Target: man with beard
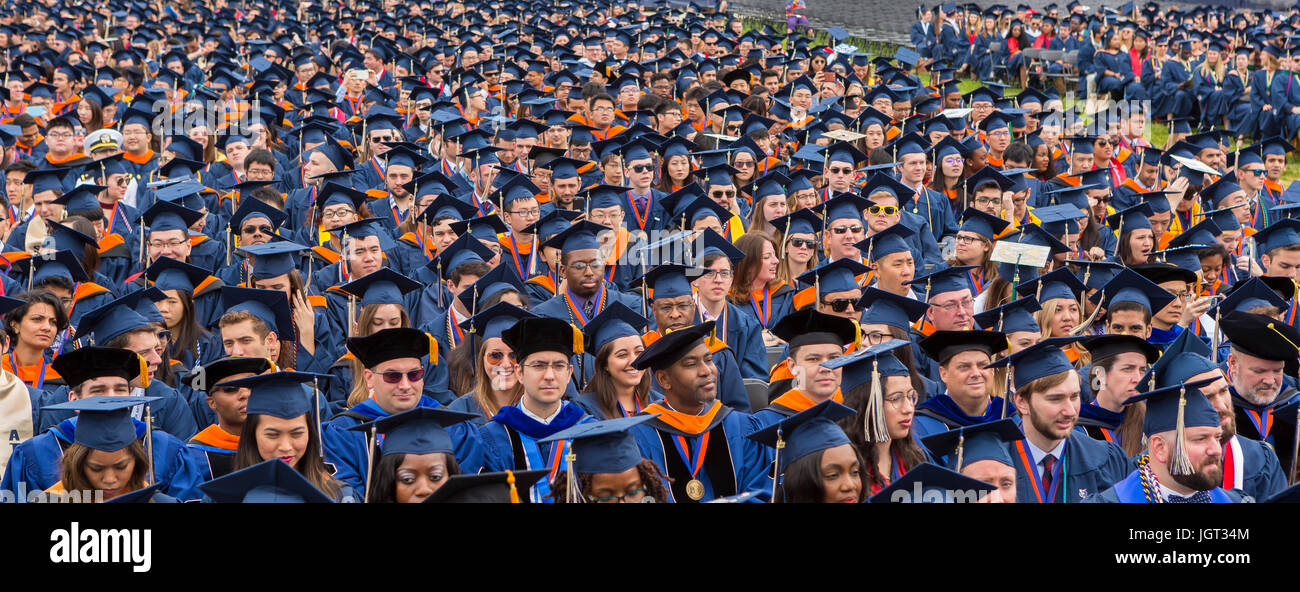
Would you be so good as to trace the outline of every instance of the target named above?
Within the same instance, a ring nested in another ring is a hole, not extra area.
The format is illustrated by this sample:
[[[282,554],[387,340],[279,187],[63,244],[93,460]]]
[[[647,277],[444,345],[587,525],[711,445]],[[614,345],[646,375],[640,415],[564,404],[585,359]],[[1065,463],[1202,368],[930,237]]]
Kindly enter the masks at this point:
[[[1138,468],[1113,486],[1089,501],[1097,503],[1241,503],[1245,494],[1239,490],[1224,490],[1219,486],[1223,477],[1223,453],[1219,415],[1198,388],[1207,385],[1206,380],[1187,384],[1178,384],[1150,391],[1130,398],[1129,402],[1146,401],[1146,410],[1143,431],[1147,436],[1149,451],[1138,459]]]
[[[1016,468],[1017,500],[1030,503],[1077,503],[1110,487],[1127,474],[1129,463],[1121,449],[1113,444],[1092,439],[1083,431],[1074,429],[1080,410],[1080,377],[1061,348],[1077,341],[1077,337],[1047,338],[1033,346],[989,364],[986,368],[1013,367],[1014,403],[1022,419],[1021,428],[1025,437],[1009,447]]]
[[[1171,386],[1208,380],[1212,381],[1198,388],[1218,413],[1223,447],[1223,488],[1240,490],[1258,500],[1267,498],[1286,488],[1287,480],[1275,452],[1267,443],[1238,435],[1232,390],[1222,369],[1209,359],[1210,349],[1200,338],[1189,332],[1184,332],[1166,347],[1163,354],[1139,382],[1139,389]]]
[[[1226,375],[1229,379],[1236,429],[1241,436],[1267,443],[1276,452],[1284,472],[1293,476],[1296,470],[1297,412],[1300,402],[1296,389],[1285,382],[1284,369],[1294,376],[1300,335],[1295,328],[1265,315],[1248,313],[1237,310],[1224,316],[1219,324],[1230,342],[1230,352],[1226,361]]]
[[[723,405],[718,399],[718,369],[706,338],[714,329],[714,323],[710,321],[669,333],[651,342],[633,362],[633,366],[641,370],[649,369],[664,396],[662,401],[647,406],[643,413],[660,415],[631,429],[644,457],[655,462],[661,473],[669,477],[672,496],[677,503],[696,503],[752,491],[761,493],[767,491],[768,462],[762,445],[744,437],[751,427],[748,416]]]

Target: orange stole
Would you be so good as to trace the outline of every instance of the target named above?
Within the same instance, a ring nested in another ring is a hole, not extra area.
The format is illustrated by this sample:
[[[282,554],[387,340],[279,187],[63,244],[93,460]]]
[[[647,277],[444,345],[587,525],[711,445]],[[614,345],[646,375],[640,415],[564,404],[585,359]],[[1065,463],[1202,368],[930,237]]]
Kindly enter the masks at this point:
[[[692,415],[673,410],[660,403],[654,403],[646,407],[644,411],[647,414],[660,414],[658,419],[668,425],[686,434],[697,435],[705,431],[712,422],[723,405],[716,398],[710,408],[704,413],[700,415]]]
[[[191,438],[191,441],[216,448],[233,451],[237,450],[240,438],[239,435],[230,433],[221,428],[216,424],[212,424]]]

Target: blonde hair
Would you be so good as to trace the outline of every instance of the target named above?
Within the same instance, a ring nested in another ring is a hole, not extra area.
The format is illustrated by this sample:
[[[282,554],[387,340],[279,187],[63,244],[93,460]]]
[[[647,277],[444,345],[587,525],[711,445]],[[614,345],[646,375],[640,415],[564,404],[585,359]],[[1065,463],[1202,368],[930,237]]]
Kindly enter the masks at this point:
[[[481,339],[475,353],[474,365],[475,383],[472,393],[475,400],[479,405],[485,418],[490,418],[500,411],[500,406],[496,404],[491,395],[492,391],[491,380],[487,373],[486,367],[482,361],[487,348],[487,339]],[[523,394],[524,388],[521,382],[516,381],[510,392],[510,398],[511,404],[519,401]]]

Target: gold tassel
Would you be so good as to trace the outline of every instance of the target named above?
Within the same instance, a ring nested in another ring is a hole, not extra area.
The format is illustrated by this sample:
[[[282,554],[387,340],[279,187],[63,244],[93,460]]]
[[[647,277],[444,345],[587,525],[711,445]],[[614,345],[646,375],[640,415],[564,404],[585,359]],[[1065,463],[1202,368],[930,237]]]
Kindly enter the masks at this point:
[[[1293,342],[1289,339],[1281,332],[1276,328],[1274,323],[1270,322],[1267,326],[1267,328],[1278,334],[1279,338],[1280,337],[1299,352],[1300,352],[1300,346]]]
[[[426,333],[426,337],[429,343],[429,356],[431,365],[436,365],[438,358],[438,344],[435,338]]]
[[[506,470],[507,477],[507,481],[509,488],[509,493],[510,503],[515,504],[521,503],[518,491],[516,485],[516,479],[513,471],[509,470]]]
[[[959,441],[956,450],[957,457],[956,458],[956,470],[960,471],[963,466],[964,448],[964,430],[959,431]]]
[[[1186,404],[1185,389],[1180,389],[1173,454],[1170,470],[1171,475],[1190,475],[1195,472],[1186,449],[1185,436],[1185,410]]]
[[[852,320],[855,328],[854,346],[854,350],[857,351],[861,347],[862,341],[862,331],[860,323],[858,320]]]
[[[873,365],[870,388],[870,395],[865,415],[864,434],[868,442],[889,442],[890,440],[884,417],[881,374],[878,369],[878,361],[873,360]]]
[[[576,354],[580,354],[584,353],[584,337],[582,332],[576,325],[570,324],[573,334],[573,352]]]
[[[575,467],[576,456],[570,443],[565,457],[566,463],[567,486],[566,491],[568,503],[582,503],[581,492]],[[559,441],[556,445],[565,446],[566,441]]]
[[[139,366],[139,378],[141,387],[146,389],[150,386],[150,381],[147,370],[147,361],[137,353],[137,357]]]

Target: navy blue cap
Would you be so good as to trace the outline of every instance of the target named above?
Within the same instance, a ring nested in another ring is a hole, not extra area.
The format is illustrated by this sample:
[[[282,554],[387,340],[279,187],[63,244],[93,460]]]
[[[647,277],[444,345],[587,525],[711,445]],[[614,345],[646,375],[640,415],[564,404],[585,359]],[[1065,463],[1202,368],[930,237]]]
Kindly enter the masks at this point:
[[[282,276],[296,269],[296,255],[306,250],[307,247],[288,241],[278,241],[261,244],[239,247],[237,251],[254,256],[251,277],[261,280]]]
[[[919,296],[928,301],[938,294],[963,290],[973,290],[968,272],[978,266],[954,266],[905,282],[917,291]]]
[[[879,232],[868,237],[854,245],[860,250],[866,253],[866,259],[873,263],[888,255],[911,251],[907,241],[917,233],[901,223],[896,223]]]
[[[865,310],[861,318],[862,325],[875,324],[882,324],[907,331],[911,324],[921,318],[930,307],[927,303],[905,296],[900,295],[873,287],[867,287],[859,301],[858,306],[859,310]]]
[[[182,206],[176,203],[158,199],[142,216],[144,222],[148,227],[150,232],[158,231],[179,230],[187,231],[192,225],[203,217],[202,213]]]
[[[823,203],[814,206],[810,208],[822,216],[828,226],[836,220],[843,219],[862,220],[861,212],[870,205],[869,201],[853,193],[840,193]]]
[[[333,503],[334,501],[318,489],[299,472],[278,458],[274,458],[209,481],[199,484],[199,489],[215,503]]]
[[[45,253],[38,256],[26,257],[14,262],[11,267],[20,277],[30,272],[34,265],[35,271],[31,278],[31,285],[39,285],[45,280],[52,277],[64,277],[76,282],[86,282],[91,281],[79,258],[84,251],[75,251],[65,249],[52,253]]]
[[[1067,260],[1067,264],[1080,267],[1075,276],[1091,290],[1101,290],[1124,266],[1114,261]]]
[[[1211,351],[1208,345],[1193,332],[1183,331],[1165,347],[1163,354],[1151,365],[1146,374],[1138,383],[1137,387],[1141,392],[1159,387],[1180,385],[1187,382],[1191,377],[1210,372],[1219,370],[1219,365],[1210,360]]]
[[[484,339],[502,336],[503,332],[513,326],[521,319],[537,317],[535,315],[523,309],[506,302],[498,302],[498,303],[461,323],[461,327],[466,330],[480,335]]]
[[[513,290],[522,294],[527,292],[524,283],[513,266],[509,265],[497,265],[457,295],[457,298],[470,312],[480,310],[486,301],[508,290]]]
[[[1001,332],[1007,334],[1018,332],[1040,332],[1041,328],[1032,314],[1042,309],[1036,298],[1029,296],[989,310],[974,315],[975,322],[982,328]]]
[[[360,306],[376,304],[390,304],[403,305],[404,301],[403,296],[408,293],[421,288],[422,284],[384,266],[376,271],[354,280],[340,287],[344,291],[358,297]]]
[[[1253,237],[1261,254],[1268,254],[1275,249],[1293,245],[1300,244],[1300,220],[1285,218],[1276,221],[1255,233]]]
[[[1041,228],[1049,234],[1055,237],[1060,237],[1071,234],[1080,234],[1079,220],[1087,216],[1079,208],[1072,204],[1060,204],[1051,206],[1041,206],[1033,209],[1033,213],[1038,219]]]
[[[99,210],[100,206],[97,195],[108,187],[94,184],[80,184],[52,202],[61,205],[70,211]]]
[[[1253,277],[1245,281],[1237,282],[1227,293],[1224,299],[1206,312],[1212,316],[1222,316],[1234,311],[1242,311],[1261,306],[1270,306],[1285,310],[1290,306],[1287,300],[1283,298],[1263,279],[1259,277]]]
[[[1236,172],[1232,171],[1216,180],[1210,185],[1206,187],[1199,192],[1200,197],[1213,207],[1206,209],[1212,209],[1220,205],[1222,201],[1234,193],[1243,191],[1237,180]]]
[[[580,250],[600,249],[600,244],[597,237],[602,232],[609,232],[610,228],[585,220],[574,224],[560,233],[555,235],[545,242],[543,246],[558,248],[564,253]]]
[[[858,329],[854,322],[846,318],[817,311],[815,307],[805,307],[783,317],[771,330],[772,334],[786,342],[791,349],[814,344],[833,344],[842,347],[855,343],[858,333]]]
[[[635,426],[655,418],[659,414],[648,414],[600,421],[580,423],[539,440],[538,443],[571,440],[571,450],[574,457],[574,471],[583,474],[617,474],[632,469],[642,462],[643,458],[636,440],[629,430]]]
[[[95,343],[105,343],[116,337],[134,330],[150,326],[150,321],[135,310],[136,298],[128,295],[106,303],[82,316],[74,338],[79,339],[89,334]]]
[[[910,347],[910,341],[891,339],[880,344],[857,351],[850,355],[838,357],[820,364],[829,369],[843,368],[841,383],[841,389],[846,392],[860,385],[870,384],[873,371],[878,372],[882,377],[910,375],[906,367],[896,356],[896,350],[901,347]]]
[[[445,247],[425,266],[442,274],[448,274],[458,266],[468,261],[480,261],[485,262],[493,258],[494,252],[489,248],[483,245],[479,238],[465,232],[449,245]]]
[[[629,289],[635,289],[644,284],[650,291],[650,299],[672,298],[692,294],[691,281],[702,274],[703,269],[677,264],[663,264],[652,268],[642,275],[632,280],[629,284]]]
[[[243,222],[259,218],[267,219],[273,229],[277,229],[283,225],[287,219],[287,214],[259,199],[243,199],[239,207],[232,216],[229,223],[229,228],[236,233],[240,232]]]
[[[251,392],[245,410],[249,414],[269,415],[283,419],[292,419],[316,410],[316,403],[310,390],[304,386],[316,383],[318,387],[323,387],[330,378],[330,375],[289,371],[281,371],[237,379],[223,382],[223,386],[234,388],[249,388]]]
[[[176,290],[192,294],[198,286],[210,275],[206,270],[168,257],[160,257],[146,269],[146,277],[152,282],[154,287],[160,290]]]
[[[1093,302],[1101,305],[1107,309],[1113,308],[1115,304],[1126,302],[1133,302],[1142,305],[1152,314],[1158,313],[1174,300],[1175,296],[1131,269],[1126,268],[1118,272],[1101,290],[1090,298]]]
[[[418,407],[404,412],[379,418],[349,428],[350,430],[368,432],[372,428],[384,436],[380,446],[383,456],[395,454],[424,454],[437,453],[454,454],[454,445],[451,437],[446,428],[475,418],[477,415],[448,410],[443,408]]]
[[[961,213],[961,230],[978,234],[991,242],[1008,227],[1010,222],[977,209],[969,207]]]
[[[972,193],[981,185],[988,182],[992,182],[996,184],[1001,191],[1011,191],[1014,185],[1014,182],[991,165],[987,165],[973,174],[964,181],[967,191]]]
[[[1061,348],[1079,341],[1079,337],[1055,337],[1044,339],[1034,345],[999,359],[986,366],[986,369],[1006,367],[1013,367],[1014,390],[1018,390],[1034,380],[1067,371],[1073,371],[1074,367]]]
[[[950,469],[926,462],[917,465],[885,488],[868,499],[868,503],[953,503],[957,501],[975,502],[982,495],[997,489],[994,485],[963,475]],[[916,490],[921,492],[920,499],[915,494]]]
[[[114,452],[125,448],[137,440],[137,431],[131,415],[131,409],[137,405],[153,403],[162,397],[110,396],[100,395],[47,406],[52,410],[79,411],[74,438],[74,442],[98,451]]]
[[[1021,224],[1013,235],[1006,236],[1001,239],[1008,242],[1019,243],[1048,247],[1051,254],[1068,253],[1071,249],[1050,233],[1045,230],[1038,224]]]
[[[666,369],[679,360],[698,345],[703,343],[704,338],[713,332],[715,325],[714,321],[707,321],[702,323],[667,333],[647,345],[646,349],[633,360],[633,367],[641,370],[651,369],[656,371]]]
[[[944,364],[956,354],[968,351],[978,351],[988,354],[991,358],[996,354],[1006,350],[1008,342],[1004,333],[987,329],[978,331],[962,330],[950,330],[936,331],[922,340],[919,344],[929,357],[940,364]]]
[[[741,261],[745,256],[744,252],[739,249],[730,241],[720,235],[712,229],[705,229],[697,239],[699,247],[694,260],[697,265],[703,265],[703,258],[708,255],[715,254],[720,254],[731,261],[733,265]]]
[[[1016,294],[1021,297],[1035,297],[1040,304],[1055,299],[1066,299],[1077,300],[1081,294],[1085,291],[1086,287],[1069,269],[1063,267],[1024,282],[1015,287]]]
[[[1153,229],[1149,219],[1155,213],[1147,202],[1140,202],[1105,218],[1108,227],[1118,230],[1121,234],[1127,232],[1138,229]]]
[[[470,235],[478,239],[497,243],[499,233],[505,233],[508,229],[500,217],[494,214],[487,215],[456,222],[451,225],[452,230],[459,236]]]
[[[986,460],[992,460],[1007,466],[1014,466],[1007,444],[1023,439],[1024,435],[1013,419],[1008,419],[959,427],[950,431],[933,434],[922,439],[923,445],[934,455],[945,459],[945,465],[952,470],[958,471],[975,462]]]
[[[1267,360],[1288,362],[1287,374],[1294,374],[1293,365],[1300,354],[1297,347],[1300,342],[1300,332],[1290,325],[1266,315],[1245,312],[1238,310],[1229,313],[1218,319],[1220,328],[1229,339],[1233,349],[1251,356]]]
[[[292,314],[287,297],[283,291],[246,288],[226,285],[221,288],[221,307],[226,312],[247,311],[266,324],[269,330],[276,333],[280,341],[296,341],[296,331],[293,324]]]
[[[516,491],[528,489],[543,476],[549,473],[548,468],[528,471],[511,471],[471,474],[452,475],[439,489],[425,499],[423,503],[506,503],[519,497]]]
[[[1171,248],[1185,246],[1212,246],[1218,244],[1217,237],[1224,231],[1212,220],[1207,218],[1192,226],[1170,240],[1168,246]]]
[[[502,331],[501,338],[515,353],[518,361],[522,364],[534,353],[545,352],[558,352],[570,358],[583,344],[581,332],[578,328],[560,319],[544,317],[522,317],[514,325]]]
[[[1173,385],[1141,393],[1125,400],[1125,405],[1145,401],[1146,405],[1143,427],[1143,433],[1148,436],[1178,429],[1180,424],[1184,427],[1220,427],[1220,419],[1218,413],[1199,388],[1215,381],[1211,379],[1184,384]]]
[[[778,450],[779,462],[777,469],[782,474],[791,463],[811,454],[850,443],[849,439],[836,422],[856,414],[854,409],[831,400],[826,400],[805,410],[785,418],[779,422],[749,434],[748,438]]]
[[[616,339],[631,336],[638,337],[644,333],[644,329],[648,323],[646,319],[620,302],[614,302],[607,306],[583,327],[583,331],[585,338],[585,350],[594,355],[606,344]]]
[[[800,275],[797,279],[805,284],[817,286],[818,295],[860,289],[857,277],[870,271],[868,267],[856,261],[849,259],[838,259],[818,266]]]
[[[793,234],[819,234],[823,223],[820,217],[809,208],[802,208],[783,216],[768,222],[788,237]]]

